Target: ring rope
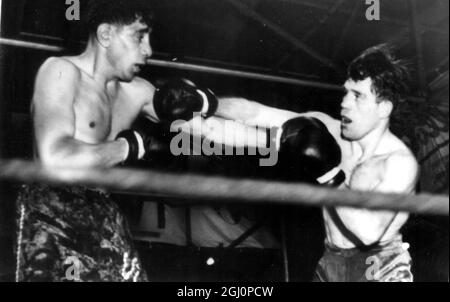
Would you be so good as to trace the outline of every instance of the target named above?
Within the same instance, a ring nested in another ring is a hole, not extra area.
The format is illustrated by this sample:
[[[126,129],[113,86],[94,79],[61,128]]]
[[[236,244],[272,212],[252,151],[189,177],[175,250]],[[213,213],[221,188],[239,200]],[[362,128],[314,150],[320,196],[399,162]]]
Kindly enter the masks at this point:
[[[276,82],[302,86],[338,91],[342,91],[342,86],[335,84],[316,81],[268,74],[253,72],[248,72],[240,70],[235,70],[223,68],[193,64],[153,59],[148,59],[146,63],[153,66],[200,72],[205,72],[215,74],[231,76],[244,78],[257,79],[265,81]],[[66,49],[65,48],[58,46],[15,39],[5,38],[0,38],[0,45],[4,45],[18,47],[22,47],[32,49],[43,50],[53,52],[60,52]]]
[[[64,48],[59,46],[50,45],[41,43],[32,42],[19,40],[6,38],[0,38],[0,45],[6,45],[18,47],[22,47],[32,49],[49,51],[54,52],[60,52],[64,50]]]
[[[150,196],[168,195],[177,199],[225,203],[242,202],[250,203],[301,204],[315,206],[344,206],[377,210],[387,210],[444,215],[449,215],[449,201],[448,196],[427,194],[411,195],[343,190],[300,183],[287,183],[272,181],[228,178],[216,176],[204,176],[192,174],[180,174],[123,168],[97,169],[54,168],[44,167],[37,163],[20,160],[0,160],[0,180],[18,181],[29,183],[36,182],[54,185],[83,185],[106,189],[116,192]]]

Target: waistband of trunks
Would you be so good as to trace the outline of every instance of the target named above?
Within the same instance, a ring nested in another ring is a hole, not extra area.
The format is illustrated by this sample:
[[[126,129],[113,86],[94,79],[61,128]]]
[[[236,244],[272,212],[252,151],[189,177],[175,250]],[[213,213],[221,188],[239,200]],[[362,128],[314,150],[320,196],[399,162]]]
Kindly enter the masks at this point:
[[[382,242],[378,242],[374,244],[361,247],[348,248],[348,249],[338,247],[331,244],[327,242],[325,244],[325,251],[340,255],[344,257],[349,257],[353,256],[357,254],[365,253],[369,253],[371,254],[390,249],[401,248],[401,247],[406,249],[410,246],[408,244],[403,242],[403,238],[401,234],[397,234],[397,235],[390,239]]]
[[[98,194],[108,198],[110,197],[110,193],[104,189],[100,188],[84,186],[79,185],[71,186],[54,186],[46,184],[34,183],[24,184],[21,186],[21,190],[32,191],[42,190],[43,191],[61,191],[69,193],[78,194],[82,194],[89,193]]]

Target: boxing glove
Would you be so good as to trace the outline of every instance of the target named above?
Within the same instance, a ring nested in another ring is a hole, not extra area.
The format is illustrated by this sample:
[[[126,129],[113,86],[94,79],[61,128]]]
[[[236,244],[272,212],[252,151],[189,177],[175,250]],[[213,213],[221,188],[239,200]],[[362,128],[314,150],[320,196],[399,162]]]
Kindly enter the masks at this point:
[[[297,117],[287,121],[282,125],[278,143],[279,153],[279,161],[283,169],[287,169],[291,174],[292,179],[300,179],[319,184],[331,186],[339,186],[345,179],[345,173],[337,167],[341,161],[341,151],[339,146],[324,124],[319,119],[308,117]]]
[[[208,117],[214,114],[217,109],[218,103],[217,97],[214,94],[210,89],[202,89],[198,87],[190,81],[185,79],[177,79],[168,81],[160,87],[156,89],[153,100],[154,108],[156,115],[162,122],[169,123],[179,119],[187,121],[193,118],[193,113],[197,112],[201,113],[204,117]]]
[[[126,159],[122,163],[126,165],[132,165],[136,163],[141,159],[148,160],[155,156],[159,156],[163,155],[166,156],[170,154],[170,142],[171,134],[163,131],[162,127],[157,127],[158,125],[138,119],[131,129],[123,130],[117,135],[116,139],[125,139],[128,145],[128,151]]]

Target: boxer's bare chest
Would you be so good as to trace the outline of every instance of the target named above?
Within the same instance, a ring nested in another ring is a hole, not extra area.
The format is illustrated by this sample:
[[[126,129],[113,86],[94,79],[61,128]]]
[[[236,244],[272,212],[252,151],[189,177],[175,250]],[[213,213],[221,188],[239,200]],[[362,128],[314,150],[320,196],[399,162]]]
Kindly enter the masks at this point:
[[[92,80],[88,78],[84,78],[80,81],[80,85],[74,100],[75,130],[75,137],[86,142],[93,143],[102,142],[114,138],[119,131],[130,127],[133,121],[137,116],[141,107],[123,88],[111,89],[105,89],[99,86]]]
[[[342,168],[346,175],[346,182],[345,180],[346,187],[355,190],[372,191],[380,184],[383,179],[385,173],[386,161],[389,156],[387,153],[383,155],[372,155],[372,156],[362,160],[359,159],[355,156],[349,156],[344,159],[342,163]]]

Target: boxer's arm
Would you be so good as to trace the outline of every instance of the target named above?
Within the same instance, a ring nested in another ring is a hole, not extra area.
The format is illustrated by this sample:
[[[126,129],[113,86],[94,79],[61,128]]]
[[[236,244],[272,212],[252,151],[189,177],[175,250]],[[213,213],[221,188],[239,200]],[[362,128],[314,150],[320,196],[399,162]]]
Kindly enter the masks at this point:
[[[339,145],[342,145],[342,140],[340,136],[340,122],[321,112],[316,112],[296,113],[261,105],[268,109],[266,119],[270,120],[270,109],[283,111],[287,114],[281,114],[274,118],[277,124],[283,121],[281,125],[276,125],[267,122],[253,123],[245,123],[239,120],[226,119],[216,116],[205,119],[198,116],[188,122],[183,122],[183,131],[193,134],[195,136],[200,136],[214,142],[237,147],[251,147],[264,148],[273,143],[275,138],[270,135],[275,136],[276,132],[268,133],[267,129],[273,129],[278,128],[285,122],[284,118],[291,117],[305,116],[317,118],[324,123]]]
[[[381,239],[386,229],[396,214],[396,212],[382,210],[378,211],[373,211],[364,209],[342,208],[337,208],[338,213],[347,228],[366,244],[371,244]],[[412,154],[396,154],[391,156],[386,160],[384,177],[373,189],[372,191],[388,193],[413,194],[417,183],[419,170],[417,162]]]
[[[32,113],[37,151],[41,162],[46,165],[59,166],[91,167],[98,166],[111,166],[124,160],[127,152],[127,146],[125,141],[117,141],[98,144],[89,144],[75,139],[75,125],[74,100],[80,80],[80,74],[76,67],[63,59],[51,58],[45,62],[39,71],[36,79],[32,105]]]
[[[236,121],[228,120],[218,117],[213,116],[206,119],[200,116],[197,116],[189,121],[177,121],[173,124],[172,131],[178,129],[195,137],[199,137],[218,144],[223,144],[228,146],[241,147],[250,147],[263,148],[267,147],[268,139],[270,139],[265,128],[245,125]]]
[[[156,89],[151,83],[144,79],[140,78],[136,78],[137,86],[137,90],[139,95],[138,98],[143,100],[143,105],[142,103],[140,115],[141,114],[153,122],[160,122],[159,118],[158,118],[154,108],[153,97],[154,99],[155,89]]]
[[[257,102],[238,97],[220,97],[216,115],[228,119],[235,120],[247,125],[265,127],[265,128],[278,127],[282,125],[288,120],[300,116],[304,116],[317,118],[325,124],[330,132],[335,138],[340,140],[340,122],[327,114],[322,112],[312,111],[299,113],[291,111],[268,106],[261,104]]]
[[[224,118],[238,121],[247,125],[264,127],[268,128],[273,127],[279,127],[288,120],[301,115],[298,113],[267,106],[254,101],[251,101],[244,98],[236,97],[223,97],[219,99],[218,109],[217,107],[216,115]]]

